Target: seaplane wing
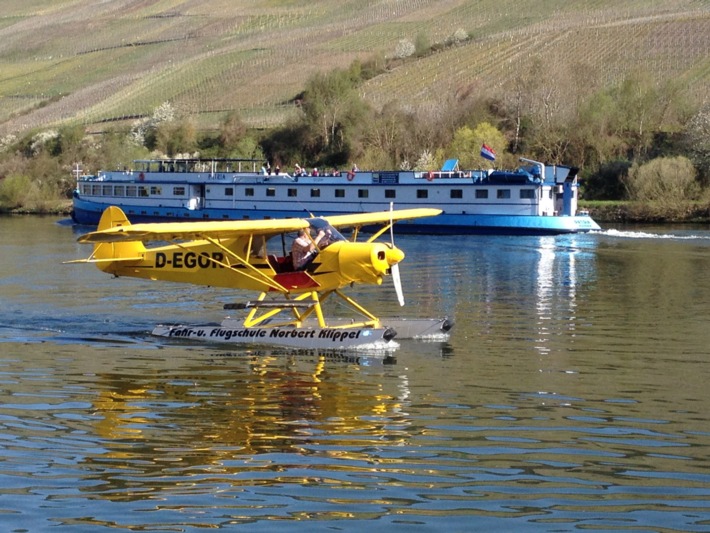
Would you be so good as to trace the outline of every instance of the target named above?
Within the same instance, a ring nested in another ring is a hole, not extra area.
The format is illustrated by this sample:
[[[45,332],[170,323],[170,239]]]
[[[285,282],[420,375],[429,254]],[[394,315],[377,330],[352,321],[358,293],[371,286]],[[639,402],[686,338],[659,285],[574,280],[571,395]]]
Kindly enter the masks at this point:
[[[409,209],[362,213],[330,216],[323,217],[334,227],[339,228],[364,226],[410,219],[434,216],[438,215],[442,213],[441,209],[427,208],[414,208]]]
[[[308,219],[270,219],[264,220],[219,221],[180,222],[118,225],[114,227],[85,234],[77,240],[81,243],[112,243],[138,241],[146,242],[153,241],[185,241],[209,238],[219,240],[254,235],[262,235],[267,236],[309,228]],[[429,208],[410,209],[341,215],[322,217],[335,228],[356,227],[438,215],[442,210]]]
[[[113,227],[85,234],[77,240],[81,243],[113,243],[137,241],[147,242],[152,241],[188,241],[209,238],[217,240],[230,239],[252,235],[262,235],[267,236],[309,228],[308,222],[303,219],[279,219],[275,220],[208,221],[200,222],[148,223]]]

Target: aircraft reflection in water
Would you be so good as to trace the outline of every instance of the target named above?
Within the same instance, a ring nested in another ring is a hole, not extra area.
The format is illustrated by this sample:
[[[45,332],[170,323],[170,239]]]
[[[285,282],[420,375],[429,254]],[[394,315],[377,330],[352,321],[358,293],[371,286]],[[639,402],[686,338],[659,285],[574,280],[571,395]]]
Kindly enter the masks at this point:
[[[256,301],[229,307],[249,310],[240,324],[233,321],[216,326],[157,326],[153,334],[173,338],[279,345],[316,349],[371,347],[387,348],[396,334],[390,319],[386,323],[345,293],[344,289],[356,284],[381,285],[385,276],[391,275],[400,305],[404,304],[398,264],[404,259],[404,252],[395,246],[392,227],[395,222],[438,215],[441,211],[434,209],[412,209],[300,219],[187,222],[132,225],[118,207],[108,207],[103,215],[97,231],[81,236],[78,242],[94,244],[93,252],[88,259],[74,262],[93,262],[100,270],[115,275],[260,292]],[[332,297],[357,314],[356,318],[340,321],[326,319],[323,303]],[[446,333],[451,325],[442,319],[423,323],[423,330],[437,329]],[[380,230],[365,241],[356,241],[362,226],[381,226]],[[298,232],[290,252],[286,250],[286,235]],[[377,238],[389,230],[390,243],[376,242]],[[347,240],[338,230],[352,229],[352,240]],[[148,247],[145,243],[166,242],[170,244]]]
[[[249,361],[229,357],[229,366],[184,368],[167,374],[158,368],[152,377],[118,374],[97,375],[96,386],[99,392],[94,404],[96,435],[102,438],[103,454],[90,455],[85,461],[85,467],[93,470],[103,485],[100,491],[94,484],[87,490],[104,498],[116,501],[151,499],[164,477],[165,490],[179,491],[172,479],[188,471],[196,486],[202,481],[209,487],[213,487],[213,476],[230,476],[221,482],[231,485],[263,485],[282,481],[248,474],[248,480],[238,477],[239,473],[261,471],[278,473],[282,467],[272,454],[318,455],[320,462],[329,462],[330,452],[316,452],[315,447],[326,446],[341,450],[336,455],[340,460],[349,454],[362,460],[362,449],[369,446],[394,445],[402,436],[401,430],[388,429],[394,418],[398,419],[406,383],[399,385],[396,390],[385,390],[380,380],[369,380],[365,373],[355,388],[327,368],[325,356],[254,355]],[[193,375],[193,379],[179,379],[176,375]]]

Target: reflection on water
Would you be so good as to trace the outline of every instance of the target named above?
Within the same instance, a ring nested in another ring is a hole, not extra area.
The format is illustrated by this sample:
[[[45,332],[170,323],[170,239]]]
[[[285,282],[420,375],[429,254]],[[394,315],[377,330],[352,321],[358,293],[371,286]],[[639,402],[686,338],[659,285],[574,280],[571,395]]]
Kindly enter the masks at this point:
[[[57,267],[61,261],[83,256],[69,229],[42,219],[0,219],[5,240],[0,257],[0,513],[5,531],[93,531],[112,530],[195,531],[243,524],[248,531],[361,529],[471,531],[485,528],[508,531],[637,530],[707,531],[710,526],[710,429],[706,384],[710,376],[708,314],[710,292],[710,232],[699,230],[618,230],[566,237],[397,237],[408,256],[401,268],[410,316],[452,316],[457,322],[449,343],[404,342],[394,358],[242,349],[164,342],[147,334],[154,322],[220,320],[222,302],[234,300],[229,292],[165,286],[136,280],[111,279],[87,267]],[[386,314],[399,313],[392,287],[363,289],[362,301]]]

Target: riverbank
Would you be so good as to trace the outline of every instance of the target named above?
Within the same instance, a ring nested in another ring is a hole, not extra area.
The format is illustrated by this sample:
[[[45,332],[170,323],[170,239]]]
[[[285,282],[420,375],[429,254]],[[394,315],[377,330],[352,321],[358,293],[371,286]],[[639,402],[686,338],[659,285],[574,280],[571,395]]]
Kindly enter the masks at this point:
[[[591,217],[598,223],[704,223],[710,224],[710,205],[706,204],[702,205],[693,203],[673,207],[624,201],[599,201],[591,202],[580,201],[578,209],[588,211]]]
[[[63,201],[52,202],[42,206],[36,207],[19,207],[9,208],[4,206],[0,206],[0,215],[41,215],[46,216],[50,215],[61,216],[65,215],[70,217],[72,210],[72,200],[61,200]]]

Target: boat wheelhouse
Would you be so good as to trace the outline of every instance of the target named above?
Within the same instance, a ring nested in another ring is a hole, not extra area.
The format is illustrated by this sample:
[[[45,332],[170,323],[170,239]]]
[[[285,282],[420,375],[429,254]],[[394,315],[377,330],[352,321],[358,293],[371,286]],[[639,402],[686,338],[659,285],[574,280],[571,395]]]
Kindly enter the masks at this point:
[[[579,184],[576,167],[546,165],[532,160],[520,159],[525,165],[513,171],[493,170],[460,170],[457,159],[448,160],[439,171],[400,170],[329,172],[316,174],[271,172],[255,160],[233,159],[162,159],[136,161],[131,169],[103,171],[91,176],[79,176],[73,200],[73,220],[79,224],[96,225],[105,207],[118,205],[132,222],[183,220],[229,220],[301,217],[306,213],[321,216],[387,210],[393,203],[397,208],[428,207],[442,209],[444,213],[436,217],[398,223],[398,231],[405,233],[450,234],[554,234],[584,232],[601,229],[587,214],[577,212]]]

